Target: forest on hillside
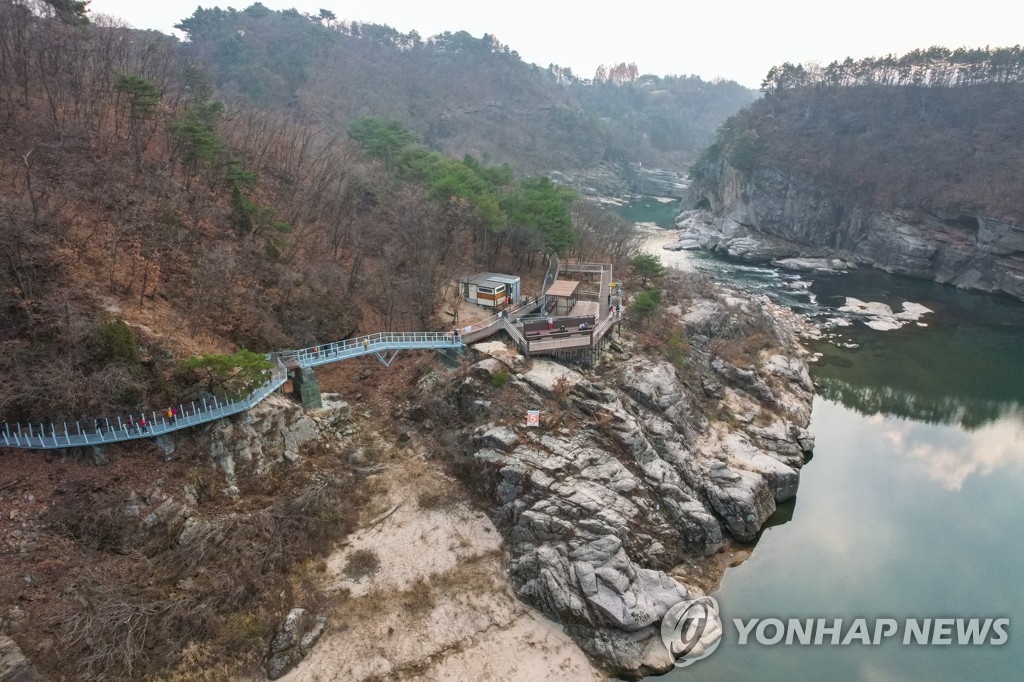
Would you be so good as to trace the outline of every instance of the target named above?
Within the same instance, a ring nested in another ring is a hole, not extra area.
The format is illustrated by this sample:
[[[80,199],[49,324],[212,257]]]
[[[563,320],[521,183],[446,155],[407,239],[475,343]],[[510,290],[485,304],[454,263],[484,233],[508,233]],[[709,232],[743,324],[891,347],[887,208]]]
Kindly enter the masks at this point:
[[[199,8],[176,26],[190,39],[185,48],[191,58],[205,67],[221,92],[243,97],[261,107],[297,111],[328,125],[343,128],[365,116],[393,119],[415,131],[429,148],[457,157],[469,154],[531,172],[588,168],[603,163],[621,164],[634,162],[682,170],[711,139],[716,125],[753,99],[755,93],[731,81],[708,83],[695,76],[643,76],[635,65],[621,64],[587,79],[554,64],[544,68],[524,62],[514,50],[490,33],[477,38],[461,30],[424,38],[414,31],[404,34],[388,26],[345,21],[326,11],[310,16],[291,10],[276,12],[256,3],[243,10]]]
[[[935,48],[911,52],[904,56],[840,61],[823,68],[787,64],[771,69],[764,83],[765,97],[726,120],[689,173],[697,183],[711,181],[718,166],[725,162],[747,173],[777,172],[811,182],[843,203],[886,209],[958,210],[962,206],[1016,222],[1024,218],[1019,194],[1024,182],[1024,83],[1024,50],[1018,47],[978,50]]]
[[[28,0],[0,3],[0,343],[0,411],[8,421],[79,419],[169,404],[228,387],[210,384],[223,355],[247,348],[264,352],[385,329],[435,329],[450,322],[441,316],[455,277],[507,257],[512,265],[543,270],[543,254],[622,260],[637,247],[631,226],[540,176],[531,176],[469,156],[456,159],[426,148],[412,130],[393,120],[361,116],[338,131],[305,109],[265,107],[220,87],[190,49],[168,36],[84,21],[81,16],[53,11],[67,4]],[[207,364],[184,363],[190,356],[210,356]]]

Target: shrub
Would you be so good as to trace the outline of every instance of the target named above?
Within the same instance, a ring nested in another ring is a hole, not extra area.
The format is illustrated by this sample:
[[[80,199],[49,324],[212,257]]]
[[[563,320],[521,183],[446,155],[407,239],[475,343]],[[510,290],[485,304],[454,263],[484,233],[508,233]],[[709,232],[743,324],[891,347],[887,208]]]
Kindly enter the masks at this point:
[[[687,365],[689,357],[689,344],[683,331],[677,328],[671,332],[664,345],[664,352],[667,359],[678,369],[682,369]]]
[[[492,385],[497,388],[503,387],[507,382],[509,377],[508,372],[504,371],[498,371],[492,375]]]
[[[649,280],[657,279],[665,275],[665,269],[661,262],[660,256],[645,253],[636,256],[630,261],[630,265],[635,273],[642,278],[642,286],[646,286]]]
[[[93,338],[97,360],[104,362],[119,362],[129,365],[137,365],[139,361],[138,343],[132,330],[123,320],[115,318],[102,318],[95,326],[93,332]]]
[[[661,302],[661,291],[655,289],[638,293],[630,307],[630,312],[642,321],[646,321],[654,314]]]
[[[564,406],[568,397],[572,390],[573,386],[565,376],[560,376],[554,383],[553,391],[555,398],[560,404]]]
[[[417,499],[418,507],[425,510],[439,510],[451,507],[457,502],[457,498],[453,495],[451,490],[443,488],[442,489],[419,494]]]
[[[426,613],[433,609],[435,602],[433,587],[427,580],[420,576],[408,591],[402,592],[401,601],[402,605],[407,611],[417,615],[421,615]]]
[[[359,580],[369,575],[375,574],[380,569],[380,562],[377,554],[373,550],[367,549],[361,549],[353,552],[349,557],[343,570],[344,575],[351,580]]]

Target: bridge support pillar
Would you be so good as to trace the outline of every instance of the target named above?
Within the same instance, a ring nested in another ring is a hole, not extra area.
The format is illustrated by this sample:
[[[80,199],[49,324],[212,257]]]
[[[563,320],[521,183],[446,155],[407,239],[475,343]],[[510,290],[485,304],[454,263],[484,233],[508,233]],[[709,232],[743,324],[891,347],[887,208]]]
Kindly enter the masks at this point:
[[[439,361],[447,370],[452,371],[457,370],[460,366],[462,358],[464,358],[468,352],[465,346],[460,348],[445,348],[436,350],[436,356]]]
[[[320,387],[313,368],[302,368],[300,367],[292,371],[292,379],[295,397],[299,400],[304,408],[311,409],[317,409],[322,408],[322,403]]]

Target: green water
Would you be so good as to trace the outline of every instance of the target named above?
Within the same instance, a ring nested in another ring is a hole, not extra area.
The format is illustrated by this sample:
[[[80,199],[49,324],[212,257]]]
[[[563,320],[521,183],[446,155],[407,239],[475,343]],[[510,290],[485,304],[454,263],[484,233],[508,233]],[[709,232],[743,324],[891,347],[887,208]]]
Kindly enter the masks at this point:
[[[815,301],[794,302],[794,308],[825,318],[849,296],[899,307],[904,300],[922,303],[936,312],[923,318],[927,328],[912,324],[897,331],[877,332],[859,323],[836,331],[860,347],[853,350],[820,343],[813,348],[824,356],[811,371],[820,387],[810,427],[818,439],[813,459],[803,469],[798,497],[761,536],[749,561],[728,571],[717,597],[726,626],[724,641],[712,657],[666,676],[671,680],[963,680],[1018,680],[1024,676],[1024,640],[1017,631],[1024,622],[1024,591],[1020,584],[1024,552],[1024,305],[1012,300],[866,271],[848,275],[812,278]],[[1001,646],[913,646],[890,640],[879,646],[739,645],[733,618],[897,619],[902,630],[904,618],[935,618],[1010,617],[1009,642]],[[769,280],[779,281],[780,273],[752,269],[738,272],[721,263],[723,277],[753,281],[755,289],[770,289]]]
[[[679,201],[665,202],[660,202],[654,197],[636,197],[623,205],[615,207],[616,212],[628,221],[636,223],[653,223],[659,227],[673,230],[675,226],[675,218],[680,214]]]
[[[725,283],[768,295],[817,321],[836,318],[847,296],[885,303],[898,311],[905,300],[922,304],[935,311],[896,331],[878,332],[858,322],[832,330],[850,349],[821,341],[810,348],[823,356],[811,367],[818,389],[810,427],[818,439],[813,459],[803,468],[797,500],[782,507],[762,534],[748,561],[727,571],[717,597],[726,628],[722,644],[711,657],[665,676],[673,682],[715,680],[1016,680],[1024,678],[1024,640],[1017,631],[1024,620],[1024,590],[1019,583],[1024,559],[1024,304],[1007,298],[969,292],[865,269],[844,275],[802,277],[770,268],[726,262],[703,253],[661,254],[665,262],[680,258],[678,266],[703,270]],[[929,618],[1010,618],[1009,641],[1001,646],[905,646],[899,637],[876,646],[739,645],[734,619],[891,619],[899,621]],[[666,237],[654,234],[649,251],[657,252]],[[790,286],[800,279],[813,282],[808,290]],[[650,221],[649,213],[634,220]]]

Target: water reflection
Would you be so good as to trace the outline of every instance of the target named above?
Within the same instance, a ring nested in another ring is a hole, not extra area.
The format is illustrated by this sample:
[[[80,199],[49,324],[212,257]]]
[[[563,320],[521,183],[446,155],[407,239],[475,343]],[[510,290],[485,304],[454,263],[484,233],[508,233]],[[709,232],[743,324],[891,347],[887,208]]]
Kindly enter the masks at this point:
[[[969,431],[953,427],[936,427],[914,422],[886,419],[879,415],[871,419],[880,427],[882,436],[891,446],[893,451],[904,455],[914,462],[928,478],[941,484],[946,490],[959,491],[970,476],[987,475],[1008,466],[1019,466],[1024,460],[1024,413],[1018,410],[982,427]]]
[[[857,385],[832,377],[818,377],[816,382],[818,393],[824,398],[841,403],[861,414],[869,416],[879,414],[895,416],[931,424],[955,424],[968,431],[973,431],[996,421],[1004,420],[1024,424],[1024,406],[1016,402],[980,399],[937,393],[929,394],[910,391],[890,386],[866,385]]]
[[[789,523],[767,527],[748,561],[728,571],[717,597],[726,621],[725,641],[712,658],[666,676],[671,682],[740,679],[756,674],[759,680],[827,679],[836,680],[912,679],[1017,679],[1024,664],[1024,643],[1014,631],[1024,613],[1024,593],[1014,585],[1024,555],[1024,524],[1019,523],[1019,491],[1024,482],[1024,423],[1019,412],[1009,412],[970,432],[955,424],[933,424],[880,414],[866,415],[820,396],[815,403],[812,423],[819,442],[814,459],[802,472],[801,488]],[[738,632],[732,619],[765,618],[927,618],[1011,617],[1011,640],[1003,647],[912,647],[893,642],[877,647],[738,646]]]

